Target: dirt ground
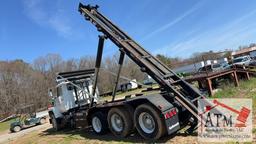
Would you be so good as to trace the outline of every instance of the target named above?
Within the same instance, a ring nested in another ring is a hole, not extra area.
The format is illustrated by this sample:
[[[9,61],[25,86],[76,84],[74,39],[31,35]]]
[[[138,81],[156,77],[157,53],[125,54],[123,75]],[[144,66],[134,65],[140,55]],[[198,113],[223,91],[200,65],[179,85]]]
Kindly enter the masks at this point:
[[[111,134],[110,132],[105,135],[97,135],[90,129],[86,129],[68,130],[68,129],[57,132],[54,131],[49,123],[45,123],[47,124],[37,126],[23,130],[17,133],[10,133],[9,131],[1,132],[0,135],[0,144],[4,143],[13,144],[29,144],[33,143],[38,144],[74,144],[91,143],[95,144],[114,143],[152,143],[152,141],[147,141],[140,137],[136,132],[132,134],[126,138],[118,138]],[[180,132],[173,136],[165,136],[160,139],[155,143],[162,143],[183,144],[199,144],[196,133],[189,135]],[[256,143],[256,117],[254,114],[253,127],[254,127],[253,134],[254,139],[252,143]],[[237,144],[231,142],[230,144]]]
[[[137,134],[133,134],[130,136],[126,138],[118,138],[109,133],[105,135],[100,136],[93,133],[90,129],[84,130],[66,130],[59,132],[55,132],[51,128],[41,131],[36,131],[30,134],[21,137],[16,139],[17,140],[10,141],[7,143],[14,144],[18,144],[35,143],[42,144],[61,143],[74,144],[91,143],[95,144],[110,143],[149,143],[153,141],[146,141],[143,139]],[[170,143],[179,144],[183,143],[192,144],[197,144],[197,139],[196,135],[177,134],[175,137],[171,136],[166,136],[162,138],[158,141],[155,142],[159,143]]]
[[[146,141],[137,134],[135,133],[130,136],[126,138],[118,138],[109,133],[105,135],[100,135],[102,136],[97,135],[90,129],[67,130],[63,130],[59,132],[55,132],[47,123],[47,127],[39,129],[15,138],[15,139],[7,141],[4,143],[15,144],[28,144],[32,143],[41,144],[74,144],[91,143],[95,144],[112,143],[151,143],[154,141]],[[174,136],[167,136],[160,138],[162,139],[154,142],[158,143],[162,143],[183,144],[198,144],[197,139],[196,133],[195,133],[191,135],[187,135],[183,133],[178,133]],[[256,143],[255,134],[254,137],[254,142],[252,143]]]
[[[126,138],[118,138],[111,134],[110,132],[105,135],[97,135],[90,129],[83,129],[71,130],[67,129],[57,132],[53,131],[51,124],[47,123],[46,124],[37,126],[23,130],[17,133],[11,133],[7,131],[0,133],[0,144],[7,144],[5,143],[12,144],[84,144],[91,143],[95,144],[114,143],[151,143],[154,141],[146,141],[136,133],[132,134]],[[162,143],[183,144],[199,144],[196,133],[189,135],[180,132],[173,136],[165,136],[160,139],[155,143]],[[256,116],[254,115],[253,125],[254,129],[253,138],[254,136],[253,144],[256,143],[256,137],[255,133],[256,127]],[[231,142],[230,144],[237,144]]]

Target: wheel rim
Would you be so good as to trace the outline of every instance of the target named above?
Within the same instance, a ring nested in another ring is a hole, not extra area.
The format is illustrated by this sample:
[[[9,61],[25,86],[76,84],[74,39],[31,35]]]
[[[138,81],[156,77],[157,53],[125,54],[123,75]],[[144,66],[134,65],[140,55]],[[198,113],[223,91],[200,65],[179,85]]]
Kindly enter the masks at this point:
[[[92,122],[93,129],[98,133],[101,132],[102,126],[100,119],[97,117],[93,117]]]
[[[20,127],[19,126],[15,126],[14,129],[15,133],[16,132],[20,131]]]
[[[139,116],[139,125],[144,132],[148,134],[153,133],[155,129],[155,122],[153,118],[150,114],[146,112],[142,112]]]
[[[42,119],[40,121],[41,124],[45,123],[45,121],[46,120]]]
[[[111,123],[112,127],[115,131],[120,132],[123,130],[123,121],[121,117],[119,117],[121,116],[117,114],[113,114],[111,117]]]

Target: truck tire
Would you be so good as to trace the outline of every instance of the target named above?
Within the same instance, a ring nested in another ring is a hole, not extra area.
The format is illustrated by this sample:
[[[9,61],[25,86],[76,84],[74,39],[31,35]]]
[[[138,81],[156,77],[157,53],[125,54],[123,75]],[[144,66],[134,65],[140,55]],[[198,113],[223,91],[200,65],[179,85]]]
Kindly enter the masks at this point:
[[[132,115],[129,111],[128,108],[124,107],[119,107],[115,108],[112,108],[108,113],[108,120],[109,128],[112,133],[117,136],[125,137],[129,135],[132,131],[134,128],[133,122]]]
[[[59,131],[61,128],[58,118],[57,120],[53,114],[50,114],[50,116],[52,123],[53,128],[55,131]]]
[[[106,133],[108,129],[107,116],[105,115],[101,112],[98,112],[94,113],[91,117],[91,122],[93,130],[96,134],[100,134],[101,135]]]
[[[137,130],[142,137],[146,139],[155,140],[159,139],[159,138],[165,134],[166,130],[164,123],[164,118],[162,117],[160,117],[160,112],[153,106],[149,104],[143,104],[139,106],[138,106],[135,111],[134,114],[134,118],[135,126]]]
[[[15,127],[14,125],[13,132],[19,132],[21,130],[21,126],[17,125]]]
[[[69,123],[69,127],[72,129],[75,129],[76,127],[76,126],[74,118],[71,118]]]

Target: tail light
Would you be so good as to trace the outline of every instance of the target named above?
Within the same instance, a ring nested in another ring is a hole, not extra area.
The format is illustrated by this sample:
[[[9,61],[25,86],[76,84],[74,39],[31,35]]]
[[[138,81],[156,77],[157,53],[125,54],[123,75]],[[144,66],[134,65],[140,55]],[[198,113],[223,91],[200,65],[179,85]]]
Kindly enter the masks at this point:
[[[165,119],[167,119],[171,118],[175,115],[177,114],[176,109],[174,109],[170,111],[165,114]]]

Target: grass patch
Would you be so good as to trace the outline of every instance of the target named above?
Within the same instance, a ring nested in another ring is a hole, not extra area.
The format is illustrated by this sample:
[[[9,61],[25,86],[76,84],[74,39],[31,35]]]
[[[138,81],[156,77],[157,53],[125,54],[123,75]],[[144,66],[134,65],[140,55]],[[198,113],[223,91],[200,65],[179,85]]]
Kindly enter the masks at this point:
[[[15,120],[16,119],[13,119],[9,120],[5,122],[0,123],[0,132],[2,132],[8,130],[10,127],[10,123],[14,122]]]
[[[220,91],[216,92],[213,97],[218,98],[218,97],[225,98],[233,97],[246,98],[251,98],[255,99],[256,97],[256,78],[252,78],[249,80],[244,81],[240,80],[239,82],[239,86],[238,87],[234,87],[234,86],[230,84],[231,85],[226,85],[222,87]]]
[[[253,128],[252,132],[254,133],[252,134],[256,134],[256,128]]]
[[[250,80],[242,81],[240,79],[239,84],[239,86],[237,87],[232,86],[234,85],[227,85],[223,87],[222,88],[222,89],[214,94],[213,98],[252,98],[253,104],[253,111],[255,115],[256,105],[256,78],[251,78]]]

